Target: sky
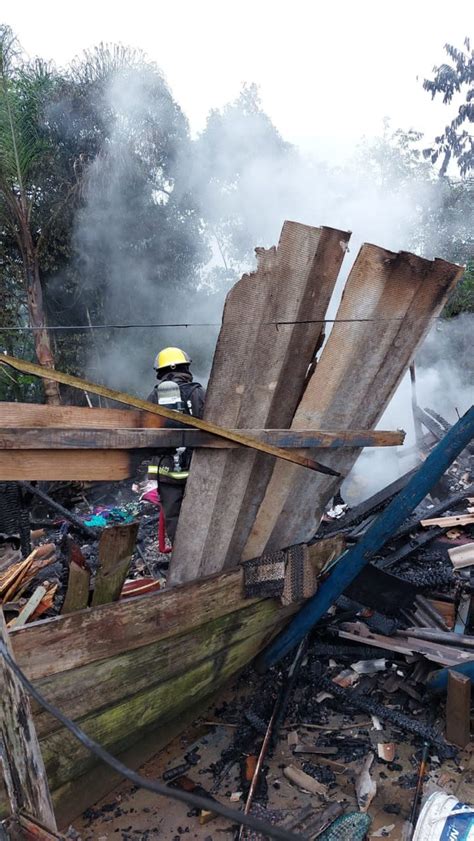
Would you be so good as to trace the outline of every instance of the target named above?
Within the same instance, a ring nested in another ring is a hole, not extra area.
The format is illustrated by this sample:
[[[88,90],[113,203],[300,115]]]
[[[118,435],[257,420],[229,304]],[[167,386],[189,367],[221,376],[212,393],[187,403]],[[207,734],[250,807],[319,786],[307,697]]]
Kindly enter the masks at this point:
[[[107,2],[103,0],[83,0],[77,5],[55,0],[9,0],[3,5],[2,21],[13,28],[28,54],[52,59],[62,66],[86,49],[102,41],[117,42],[141,48],[162,68],[175,97],[188,117],[194,135],[203,129],[208,111],[236,98],[243,83],[258,83],[264,108],[284,137],[304,149],[334,159],[344,156],[358,138],[382,133],[384,118],[389,117],[393,128],[415,128],[431,139],[446,123],[452,110],[423,91],[422,81],[444,58],[443,46],[447,41],[461,47],[465,37],[473,33],[474,5],[470,0],[457,0],[448,7],[434,0],[398,0],[321,1],[317,0],[239,0],[238,4],[223,0],[143,0]]]

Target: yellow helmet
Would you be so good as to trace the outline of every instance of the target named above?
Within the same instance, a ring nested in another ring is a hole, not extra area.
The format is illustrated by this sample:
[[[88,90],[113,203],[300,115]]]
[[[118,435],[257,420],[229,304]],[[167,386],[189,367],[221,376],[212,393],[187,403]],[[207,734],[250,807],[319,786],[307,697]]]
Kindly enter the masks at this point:
[[[191,360],[187,353],[180,349],[175,347],[168,347],[161,350],[156,357],[154,367],[157,371],[164,368],[170,367],[174,367],[177,365],[186,364],[190,364]]]

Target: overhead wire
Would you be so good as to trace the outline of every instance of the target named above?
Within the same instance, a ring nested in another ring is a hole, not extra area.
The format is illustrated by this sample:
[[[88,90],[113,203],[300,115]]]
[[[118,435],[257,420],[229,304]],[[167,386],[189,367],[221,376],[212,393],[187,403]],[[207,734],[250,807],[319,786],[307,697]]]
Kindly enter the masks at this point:
[[[159,795],[168,797],[184,803],[193,808],[215,813],[229,820],[233,823],[238,823],[279,841],[303,841],[303,837],[289,831],[230,808],[216,801],[192,793],[168,786],[155,780],[147,779],[131,769],[111,754],[102,746],[89,737],[80,727],[46,699],[38,689],[31,683],[10,653],[5,643],[0,639],[0,653],[8,666],[31,696],[49,713],[53,716],[83,744],[95,756],[138,787],[143,788]]]
[[[106,329],[133,329],[186,328],[198,328],[221,327],[221,322],[182,322],[178,323],[157,323],[145,324],[141,323],[119,324],[92,324],[70,325],[55,325],[40,327],[24,326],[0,327],[0,332],[36,332],[44,330],[51,331],[86,331]],[[360,318],[336,319],[330,319],[326,318],[318,319],[278,320],[263,322],[263,326],[279,326],[303,324],[374,323],[401,322],[405,320],[406,316],[396,317]],[[441,320],[443,316],[431,316],[429,320]],[[247,323],[242,321],[236,322],[226,322],[226,326],[232,323],[241,325]]]

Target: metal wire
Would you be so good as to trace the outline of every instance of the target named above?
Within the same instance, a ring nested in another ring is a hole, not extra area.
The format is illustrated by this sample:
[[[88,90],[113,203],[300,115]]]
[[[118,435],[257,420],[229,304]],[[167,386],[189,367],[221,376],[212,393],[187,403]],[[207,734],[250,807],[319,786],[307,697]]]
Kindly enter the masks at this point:
[[[145,324],[141,323],[121,324],[54,325],[40,327],[24,326],[0,327],[0,332],[33,332],[45,330],[50,331],[87,331],[105,329],[113,329],[117,330],[126,329],[188,328],[197,328],[222,327],[221,322],[195,323],[165,323]],[[340,319],[314,319],[270,321],[263,323],[268,326],[282,326],[300,324],[327,324],[350,323],[372,323],[401,322],[405,320],[406,316],[392,317]],[[432,316],[429,320],[440,320],[443,316]],[[231,322],[224,322],[227,327]]]

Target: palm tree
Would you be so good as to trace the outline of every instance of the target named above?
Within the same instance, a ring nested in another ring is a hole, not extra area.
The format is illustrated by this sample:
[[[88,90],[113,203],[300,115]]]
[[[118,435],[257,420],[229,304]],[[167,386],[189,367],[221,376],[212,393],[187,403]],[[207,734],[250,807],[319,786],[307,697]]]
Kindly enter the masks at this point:
[[[55,81],[47,66],[38,61],[28,65],[21,60],[16,41],[9,26],[0,26],[0,225],[16,243],[26,294],[30,326],[34,329],[35,351],[39,364],[51,368],[55,366],[50,338],[46,323],[39,263],[39,256],[43,233],[33,221],[33,211],[41,199],[41,190],[37,178],[40,166],[51,153],[45,134],[41,127],[41,111],[46,95]],[[43,384],[47,403],[60,404],[59,388],[57,383],[45,380]]]

